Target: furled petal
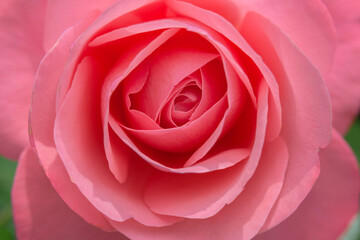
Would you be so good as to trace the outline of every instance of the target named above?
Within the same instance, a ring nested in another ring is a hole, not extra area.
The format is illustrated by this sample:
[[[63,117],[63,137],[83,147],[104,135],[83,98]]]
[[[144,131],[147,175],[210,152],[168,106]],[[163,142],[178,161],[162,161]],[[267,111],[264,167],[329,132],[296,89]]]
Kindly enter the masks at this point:
[[[105,232],[87,223],[67,206],[52,187],[43,170],[36,155],[31,148],[26,148],[22,154],[18,165],[12,191],[12,200],[16,231],[18,240],[64,240],[74,240],[83,239],[96,240],[100,239],[105,240],[123,240],[128,239],[118,232]]]
[[[342,138],[340,134],[333,130],[333,138],[329,146],[320,152],[321,173],[318,180],[309,194],[296,211],[287,219],[274,228],[258,236],[253,240],[293,239],[291,240],[330,240],[337,239],[347,227],[350,221],[355,215],[358,210],[359,204],[360,181],[359,176],[359,171],[356,159],[350,148]]]
[[[333,125],[340,133],[345,134],[351,125],[354,119],[360,111],[360,20],[360,1],[356,1],[346,0],[342,1],[336,0],[322,0],[328,8],[332,16],[337,32],[337,39],[338,41],[332,70],[329,75],[325,78],[329,89],[332,100],[333,116]]]
[[[42,46],[43,27],[46,1],[42,0],[26,1],[28,0],[3,0],[0,4],[0,85],[0,107],[1,111],[0,118],[0,154],[11,159],[17,159],[28,141],[28,129],[27,125],[33,79],[39,63],[44,54]]]
[[[143,87],[139,92],[131,94],[132,107],[145,113],[153,119],[155,120],[159,114],[161,107],[165,105],[165,101],[170,94],[173,88],[182,80],[197,70],[217,57],[218,55],[210,44],[197,34],[185,32],[180,32],[161,46],[149,58],[150,70],[146,81]]]

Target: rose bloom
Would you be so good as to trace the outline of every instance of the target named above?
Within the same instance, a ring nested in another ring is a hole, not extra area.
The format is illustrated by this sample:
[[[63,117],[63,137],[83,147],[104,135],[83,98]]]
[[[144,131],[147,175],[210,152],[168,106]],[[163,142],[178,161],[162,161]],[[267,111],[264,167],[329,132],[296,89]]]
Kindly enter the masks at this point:
[[[0,153],[6,157],[19,160],[12,193],[14,219],[18,239],[140,239],[169,240],[186,239],[320,239],[336,239],[344,232],[357,212],[360,186],[356,159],[342,137],[360,109],[360,1],[320,0],[273,1],[269,0],[58,0],[2,0],[0,4],[0,110]]]

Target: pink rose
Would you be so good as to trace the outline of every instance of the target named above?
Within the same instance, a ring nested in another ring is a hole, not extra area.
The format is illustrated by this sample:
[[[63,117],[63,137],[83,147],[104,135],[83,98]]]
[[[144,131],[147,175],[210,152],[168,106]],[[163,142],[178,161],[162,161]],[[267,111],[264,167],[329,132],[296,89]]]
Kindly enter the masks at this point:
[[[9,0],[0,3],[0,16],[1,87],[0,104],[3,114],[0,118],[1,153],[10,158],[20,158],[12,194],[17,238],[22,239],[249,239],[335,239],[344,231],[358,210],[359,175],[355,157],[338,132],[344,133],[359,110],[360,43],[360,4],[354,2],[301,0],[297,1],[196,0],[103,0],[47,0]],[[29,129],[26,123],[29,109]],[[335,126],[332,130],[332,111]]]

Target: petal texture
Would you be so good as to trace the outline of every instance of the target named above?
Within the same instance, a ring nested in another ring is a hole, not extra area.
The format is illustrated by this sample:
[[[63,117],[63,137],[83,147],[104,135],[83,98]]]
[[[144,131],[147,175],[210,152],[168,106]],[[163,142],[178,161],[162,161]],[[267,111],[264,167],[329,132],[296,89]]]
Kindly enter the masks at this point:
[[[254,240],[290,239],[299,240],[330,240],[337,239],[347,227],[349,223],[358,211],[360,186],[359,171],[357,164],[356,158],[347,144],[342,138],[340,134],[334,131],[332,140],[329,146],[325,149],[320,151],[321,169],[320,177],[307,197],[299,207],[294,214],[276,227],[258,236]]]
[[[354,119],[360,113],[360,20],[360,2],[348,0],[343,1],[333,0],[322,0],[331,13],[337,32],[337,38],[338,42],[332,70],[325,79],[327,83],[332,99],[333,117],[333,122],[334,126],[340,133],[345,134],[351,125]]]
[[[87,223],[70,209],[53,189],[44,172],[40,165],[37,157],[31,148],[26,148],[22,154],[19,163],[16,174],[12,193],[14,218],[17,232],[17,239],[22,240],[45,240],[49,239],[56,240],[60,240],[64,239],[71,240],[85,239],[94,240],[125,240],[127,238],[117,232],[111,233],[102,231],[95,227]]]
[[[0,154],[11,159],[17,159],[28,141],[28,129],[27,125],[33,79],[39,63],[44,53],[42,46],[42,40],[46,0],[40,0],[29,1],[23,0],[16,0],[14,1],[1,1],[0,6],[0,105],[1,112],[0,117]]]

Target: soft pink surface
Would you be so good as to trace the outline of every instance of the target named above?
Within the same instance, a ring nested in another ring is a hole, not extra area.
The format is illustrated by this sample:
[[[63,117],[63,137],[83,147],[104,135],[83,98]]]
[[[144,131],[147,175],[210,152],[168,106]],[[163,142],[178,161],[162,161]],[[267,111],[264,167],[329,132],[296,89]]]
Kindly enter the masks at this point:
[[[7,158],[16,160],[28,142],[28,129],[27,125],[33,79],[39,63],[44,54],[42,46],[42,40],[45,9],[45,0],[28,1],[26,0],[16,0],[12,1],[0,1],[0,107],[1,111],[0,118],[0,154]]]
[[[355,0],[346,0],[342,1],[336,0],[323,0],[324,3],[328,8],[332,16],[337,32],[337,47],[331,72],[325,77],[326,82],[330,92],[332,101],[333,117],[333,123],[335,128],[343,135],[348,131],[354,119],[360,113],[360,20],[360,2]]]
[[[346,142],[342,139],[341,135],[334,130],[333,133],[333,138],[329,146],[320,152],[321,173],[312,190],[293,215],[274,228],[254,238],[254,240],[262,240],[283,239],[306,240],[318,239],[321,240],[329,240],[338,239],[347,227],[349,223],[355,215],[359,205],[360,184],[359,171],[356,158]]]
[[[32,149],[28,146],[23,152],[20,158],[12,191],[12,199],[13,209],[17,239],[22,240],[64,240],[62,239],[73,240],[85,239],[94,240],[123,240],[128,239],[119,233],[107,233],[87,223],[67,206],[58,194],[54,190],[43,170],[36,155]]]
[[[270,210],[280,191],[286,167],[287,157],[287,151],[283,141],[279,140],[265,146],[264,151],[264,155],[255,174],[251,179],[241,195],[235,199],[232,203],[226,206],[215,216],[208,218],[196,220],[186,220],[168,227],[160,228],[152,228],[143,226],[132,220],[129,220],[123,223],[112,223],[116,228],[132,239],[175,239],[232,239],[236,236],[237,239],[250,239],[259,231],[265,220],[265,216]]]
[[[119,231],[133,239],[251,239],[259,233],[271,229],[289,217],[303,201],[312,188],[319,174],[320,168],[318,150],[327,146],[331,138],[331,109],[329,92],[323,78],[327,76],[335,114],[335,127],[343,132],[358,109],[358,100],[346,102],[342,95],[344,91],[354,99],[358,72],[346,71],[338,66],[350,61],[349,69],[357,66],[355,44],[358,35],[350,33],[358,26],[348,22],[358,16],[354,10],[346,18],[337,10],[334,2],[326,1],[338,30],[339,47],[335,53],[335,30],[329,13],[320,0],[308,0],[291,2],[266,0],[230,0],[220,4],[214,0],[177,0],[67,1],[49,0],[46,5],[36,0],[42,10],[28,29],[23,23],[12,25],[6,22],[21,15],[28,16],[28,10],[16,12],[18,2],[0,4],[1,26],[14,28],[28,36],[34,31],[38,34],[28,42],[32,48],[4,30],[5,40],[0,40],[0,50],[13,42],[14,47],[6,48],[3,66],[17,71],[0,71],[2,79],[22,79],[3,84],[0,100],[8,114],[0,118],[0,124],[11,126],[0,128],[0,139],[7,141],[1,153],[14,158],[26,144],[24,128],[26,116],[14,115],[16,109],[21,114],[28,112],[31,84],[36,69],[30,113],[30,140],[35,152],[28,148],[23,153],[16,176],[13,192],[14,209],[19,239],[78,238],[83,230],[91,238],[110,239],[121,234],[110,234],[100,231]],[[328,239],[340,233],[356,210],[357,188],[359,181],[352,154],[336,132],[332,144],[320,154],[323,171],[319,182],[300,208],[305,210],[288,219],[288,230],[295,226],[294,222],[303,221],[303,229],[309,228],[305,219],[313,217],[313,225],[321,221],[320,214],[332,211],[331,224],[338,226],[327,232],[320,227],[312,232],[319,239]],[[322,193],[332,199],[318,215],[306,210],[322,204]],[[75,232],[53,230],[56,218],[65,227],[73,225]],[[341,94],[334,88],[347,73],[346,86]],[[349,203],[344,209],[334,207],[338,201],[346,199],[342,195],[347,196]],[[347,176],[337,186],[338,172],[331,170],[335,166]],[[266,234],[288,233],[280,225]],[[46,217],[55,220],[47,222],[45,233],[38,230]],[[335,181],[336,188],[326,189],[323,182]],[[21,65],[8,60],[13,56],[21,56]],[[348,114],[345,120],[340,119],[339,108]],[[339,159],[342,155],[350,157],[341,165]],[[56,206],[55,216],[45,216]],[[46,196],[49,202],[43,203],[39,196]],[[48,52],[39,64],[44,53],[43,48]],[[337,65],[332,65],[334,53]],[[25,5],[31,10],[39,7]]]

